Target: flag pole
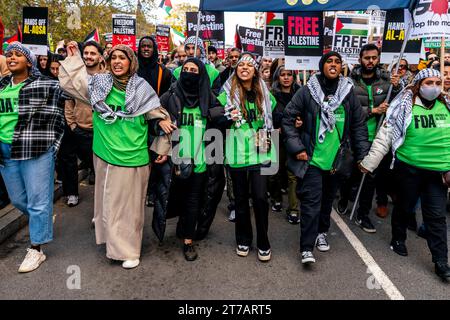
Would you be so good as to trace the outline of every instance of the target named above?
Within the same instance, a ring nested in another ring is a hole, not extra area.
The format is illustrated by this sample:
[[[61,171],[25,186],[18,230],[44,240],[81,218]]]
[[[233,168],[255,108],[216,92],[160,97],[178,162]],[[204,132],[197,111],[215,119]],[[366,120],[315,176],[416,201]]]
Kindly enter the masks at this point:
[[[201,12],[199,9],[198,13],[197,26],[196,35],[195,46],[194,53],[194,57],[196,57],[197,53],[197,49],[198,45],[197,47],[199,37],[199,33],[201,18]]]
[[[398,74],[399,67],[400,63],[403,58],[407,43],[409,39],[412,29],[413,24],[413,20],[411,18],[407,27],[407,28],[405,37],[402,46],[396,65],[395,72],[395,74]],[[353,206],[352,211],[350,217],[350,221],[353,219],[360,196],[362,189],[367,173],[364,173],[361,180],[355,200]],[[391,97],[393,88],[393,85],[391,84],[388,91],[385,102],[389,101]],[[378,133],[379,130],[384,120],[386,114],[382,114],[382,115],[377,126],[376,132]]]
[[[442,81],[442,91],[444,91],[444,80],[445,82],[444,75],[444,68],[445,60],[444,60],[446,40],[444,36],[442,36],[441,41],[440,59],[440,69]]]

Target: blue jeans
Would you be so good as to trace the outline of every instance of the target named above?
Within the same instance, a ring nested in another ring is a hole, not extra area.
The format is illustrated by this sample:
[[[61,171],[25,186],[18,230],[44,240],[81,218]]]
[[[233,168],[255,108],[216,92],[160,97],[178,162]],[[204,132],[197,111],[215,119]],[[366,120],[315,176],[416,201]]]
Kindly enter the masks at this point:
[[[29,229],[31,244],[36,245],[44,244],[50,242],[53,238],[53,209],[54,187],[55,148],[51,147],[48,152],[36,158],[25,160],[10,160],[11,145],[0,142],[0,148],[2,164],[0,164],[0,172],[3,178],[12,204],[29,217]]]

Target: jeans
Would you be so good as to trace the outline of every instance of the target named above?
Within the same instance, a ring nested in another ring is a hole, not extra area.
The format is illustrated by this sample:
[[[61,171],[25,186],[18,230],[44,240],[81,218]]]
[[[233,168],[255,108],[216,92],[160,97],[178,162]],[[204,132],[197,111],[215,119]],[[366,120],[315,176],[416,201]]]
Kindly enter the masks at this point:
[[[0,167],[0,172],[3,178],[10,198],[13,205],[29,217],[29,229],[31,244],[36,245],[44,244],[50,242],[53,238],[53,208],[54,186],[54,172],[56,152],[53,146],[44,154],[36,158],[25,160],[10,160],[11,145],[0,142],[0,150],[3,159],[4,165]]]
[[[253,210],[255,215],[255,219],[257,235],[257,248],[265,251],[271,248],[268,238],[268,214],[269,206],[267,196],[267,176],[261,175],[260,170],[230,170],[230,175],[232,180],[235,203],[236,219],[235,223],[236,241],[238,245],[251,246],[253,236],[250,212],[249,203],[249,189],[251,189],[251,196],[253,203]]]
[[[407,230],[409,218],[420,198],[423,218],[424,223],[427,230],[427,241],[432,257],[432,262],[447,262],[448,258],[447,235],[447,226],[446,222],[445,209],[447,193],[447,188],[442,182],[441,173],[417,168],[397,160],[394,168],[395,176],[397,183],[397,198],[394,204],[394,209],[392,215],[392,239],[398,241],[405,241],[407,236]]]
[[[313,251],[318,233],[327,233],[330,227],[330,217],[332,208],[332,204],[339,186],[339,180],[335,175],[331,175],[328,171],[324,171],[314,166],[310,166],[307,171],[303,179],[298,179],[297,186],[297,195],[300,201],[301,223],[300,251]]]

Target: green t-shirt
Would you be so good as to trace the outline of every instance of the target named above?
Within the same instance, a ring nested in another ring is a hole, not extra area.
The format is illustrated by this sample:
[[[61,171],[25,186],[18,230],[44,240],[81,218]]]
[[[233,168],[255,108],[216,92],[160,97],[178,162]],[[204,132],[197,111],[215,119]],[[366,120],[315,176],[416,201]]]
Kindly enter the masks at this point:
[[[375,116],[373,116],[368,119],[367,123],[368,131],[368,139],[371,143],[375,139],[377,126],[377,120]],[[372,110],[374,106],[374,102],[373,95],[372,87],[373,86],[369,85],[365,87],[367,87],[369,99],[369,106],[370,110]]]
[[[246,105],[249,119],[251,121],[253,129],[252,129],[247,121],[238,128],[233,124],[230,130],[227,130],[225,148],[225,164],[229,165],[232,168],[241,168],[260,165],[271,162],[276,163],[277,159],[277,154],[272,139],[272,146],[269,152],[262,152],[258,153],[255,141],[255,137],[256,131],[263,128],[264,123],[264,119],[253,102]],[[226,105],[227,95],[226,97],[226,92],[222,92],[218,97],[219,102],[224,106]],[[272,112],[276,106],[276,99],[270,93]]]
[[[418,105],[414,105],[412,113],[412,120],[407,130],[404,143],[397,149],[396,154],[398,159],[412,166],[424,169],[436,171],[446,171],[450,170],[450,113],[446,106],[438,100],[430,111],[425,108]]]
[[[14,85],[11,83],[2,90],[0,92],[0,141],[7,144],[11,144],[12,143],[15,127],[18,121],[19,112],[18,105],[19,93],[24,84],[25,83],[21,83]]]
[[[220,74],[218,70],[212,65],[210,64],[206,64],[205,67],[209,77],[210,81],[210,86],[212,87],[214,82]],[[180,76],[182,70],[182,66],[179,66],[181,67],[176,68],[173,73],[174,78],[178,80]]]
[[[316,142],[313,155],[310,164],[323,170],[331,170],[335,158],[339,149],[341,139],[344,133],[345,121],[345,108],[341,105],[334,112],[336,121],[335,128],[332,132],[325,132],[325,138],[323,143],[319,143],[318,139],[320,124],[320,112],[317,117],[316,122]]]
[[[93,150],[96,155],[103,160],[113,165],[128,167],[137,167],[149,164],[149,156],[147,140],[148,138],[148,125],[143,115],[132,118],[118,118],[113,124],[107,124],[100,116],[98,112],[94,112],[93,121],[94,134],[93,141]],[[105,103],[115,111],[120,110],[125,110],[125,92],[118,90],[114,86],[106,99]]]
[[[204,136],[206,130],[207,118],[202,117],[200,107],[192,108],[184,108],[183,109],[182,117],[179,124],[180,136],[180,142],[178,146],[179,150],[179,158],[187,158],[194,159],[195,168],[194,169],[194,173],[202,173],[206,171],[205,149]]]

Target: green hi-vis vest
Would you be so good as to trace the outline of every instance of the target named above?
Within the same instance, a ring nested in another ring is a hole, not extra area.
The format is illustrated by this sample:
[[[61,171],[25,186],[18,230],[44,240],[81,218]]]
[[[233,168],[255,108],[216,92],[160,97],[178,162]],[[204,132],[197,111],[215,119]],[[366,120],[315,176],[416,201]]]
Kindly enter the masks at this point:
[[[246,106],[249,119],[251,122],[251,127],[247,121],[238,128],[233,124],[230,130],[227,131],[225,147],[225,164],[229,165],[232,168],[241,168],[250,167],[277,161],[277,154],[272,140],[272,146],[269,152],[258,152],[256,145],[255,137],[256,131],[263,128],[264,120],[258,109],[254,103],[247,103]],[[226,92],[222,92],[218,97],[219,102],[225,107],[227,100]],[[276,99],[270,94],[272,110],[276,107]]]
[[[412,166],[433,171],[446,171],[450,170],[450,112],[442,102],[437,101],[431,110],[425,108],[418,105],[413,105],[412,120],[407,130],[404,143],[396,150],[396,157],[400,160]]]
[[[18,121],[19,113],[18,107],[19,93],[24,84],[25,83],[20,83],[16,85],[11,84],[5,87],[0,93],[0,141],[7,144],[11,144],[12,143],[15,127]]]
[[[93,128],[94,132],[93,141],[93,152],[101,159],[113,165],[128,167],[137,167],[149,164],[149,156],[147,140],[148,138],[148,125],[143,115],[131,118],[118,118],[113,124],[108,124],[101,118],[99,112],[94,112],[93,119]],[[115,111],[120,110],[125,110],[125,92],[118,90],[114,86],[104,102]]]
[[[210,81],[210,86],[212,87],[214,82],[220,74],[218,70],[212,65],[210,64],[206,64],[205,67],[209,77]],[[173,73],[173,76],[178,80],[180,76],[182,70],[182,66],[176,68]]]
[[[345,123],[345,108],[341,105],[334,111],[336,122],[335,127],[332,132],[326,132],[325,137],[323,143],[319,143],[320,113],[317,117],[316,122],[316,141],[313,155],[310,164],[322,170],[331,170],[335,158],[339,149],[340,144],[344,133]]]
[[[202,116],[200,107],[190,108],[184,107],[182,113],[179,126],[180,134],[180,142],[177,147],[179,151],[178,156],[181,158],[189,158],[194,160],[195,167],[194,170],[195,173],[201,173],[206,172],[205,147],[204,138],[205,130],[206,132],[207,119]]]

